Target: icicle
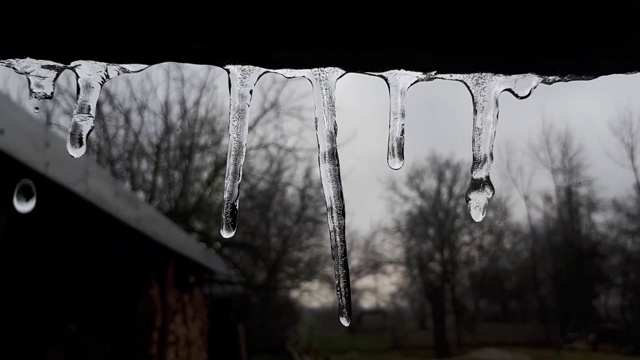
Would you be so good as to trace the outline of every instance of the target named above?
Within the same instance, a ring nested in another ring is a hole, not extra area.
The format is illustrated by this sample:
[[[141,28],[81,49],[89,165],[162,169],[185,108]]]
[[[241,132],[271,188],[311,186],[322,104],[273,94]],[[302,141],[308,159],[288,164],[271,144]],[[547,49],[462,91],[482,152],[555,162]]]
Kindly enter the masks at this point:
[[[97,104],[102,86],[109,80],[121,74],[126,74],[138,72],[143,70],[148,66],[144,65],[123,65],[111,64],[89,61],[77,61],[72,63],[70,67],[76,75],[78,92],[78,97],[71,124],[67,144],[67,149],[70,155],[76,158],[83,156],[86,151],[86,143],[88,135],[93,128]]]
[[[13,200],[13,204],[16,211],[22,214],[26,214],[30,212],[35,208],[36,202],[36,189],[34,183],[29,179],[22,179],[17,183],[14,191]]]
[[[337,68],[323,68],[310,70],[295,70],[291,69],[269,70],[288,78],[306,77],[312,84],[315,110],[315,124],[319,151],[318,155],[320,172],[327,210],[331,248],[336,282],[336,292],[338,300],[340,322],[344,326],[349,326],[351,321],[351,293],[345,231],[345,209],[341,181],[337,143],[337,129],[335,103],[335,87],[337,80],[346,72]]]
[[[520,100],[529,96],[532,92],[544,79],[532,74],[507,76],[483,73],[475,74],[453,75],[437,75],[438,78],[461,81],[465,84],[471,94],[473,105],[473,133],[472,137],[473,159],[471,171],[472,178],[466,194],[466,199],[470,213],[474,221],[481,222],[485,216],[488,202],[494,194],[495,190],[490,178],[490,168],[493,161],[493,147],[499,113],[499,95],[504,91],[508,91]]]
[[[13,69],[16,73],[27,76],[29,91],[29,99],[35,99],[40,100],[52,98],[55,90],[55,83],[60,74],[67,68],[67,66],[49,61],[44,61],[28,58],[24,59],[18,59],[4,60],[0,61],[0,65]]]
[[[221,235],[226,238],[232,237],[235,233],[237,226],[237,214],[239,202],[239,189],[246,150],[248,131],[248,115],[254,87],[260,77],[267,70],[251,66],[226,66],[229,76],[230,98],[229,123],[229,134],[230,138],[227,159],[223,209],[222,216]]]
[[[338,300],[340,321],[344,326],[349,326],[351,319],[351,295],[345,231],[345,210],[340,171],[337,144],[337,130],[335,102],[335,91],[336,81],[346,72],[337,68],[321,68],[312,70],[309,80],[312,84],[315,109],[315,122],[319,153],[318,154],[321,179],[326,203],[332,255],[336,282],[336,291]]]
[[[394,70],[381,73],[371,73],[371,75],[382,77],[388,85],[390,100],[389,127],[388,148],[387,161],[390,168],[397,170],[403,166],[404,162],[404,154],[405,116],[406,94],[409,88],[417,82],[429,80],[435,73],[426,74],[402,70]]]

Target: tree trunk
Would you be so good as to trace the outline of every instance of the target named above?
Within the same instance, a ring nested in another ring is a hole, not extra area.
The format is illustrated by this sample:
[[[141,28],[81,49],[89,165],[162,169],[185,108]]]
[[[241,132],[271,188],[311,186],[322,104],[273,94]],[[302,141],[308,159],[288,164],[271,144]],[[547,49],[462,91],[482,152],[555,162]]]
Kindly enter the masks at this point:
[[[450,357],[451,353],[447,337],[446,320],[446,309],[444,289],[439,289],[430,300],[432,312],[431,316],[432,318],[432,323],[434,356],[438,358],[443,358]]]
[[[415,300],[417,301],[412,301],[411,310],[415,317],[417,322],[418,330],[427,330],[427,304],[422,300]]]
[[[423,305],[420,305],[418,312],[418,328],[421,330],[426,330],[427,328],[427,317],[425,309]]]
[[[511,313],[509,301],[506,296],[503,296],[500,300],[500,305],[501,317],[503,321],[507,321],[507,322],[511,321]]]
[[[469,316],[471,317],[469,323],[468,332],[471,334],[475,334],[476,332],[479,315],[479,310],[481,297],[477,295],[474,301],[471,315]]]
[[[535,249],[535,229],[529,211],[529,204],[525,200],[525,204],[527,211],[527,217],[530,230],[530,246],[531,268],[534,292],[538,308],[539,319],[544,328],[545,334],[545,339],[548,345],[551,340],[551,333],[549,317],[549,313],[546,305],[541,293],[541,287],[540,285],[537,256]]]
[[[451,288],[451,302],[454,318],[455,331],[456,339],[457,346],[462,346],[463,341],[462,336],[462,316],[461,312],[462,310],[456,294],[455,288],[453,285]]]

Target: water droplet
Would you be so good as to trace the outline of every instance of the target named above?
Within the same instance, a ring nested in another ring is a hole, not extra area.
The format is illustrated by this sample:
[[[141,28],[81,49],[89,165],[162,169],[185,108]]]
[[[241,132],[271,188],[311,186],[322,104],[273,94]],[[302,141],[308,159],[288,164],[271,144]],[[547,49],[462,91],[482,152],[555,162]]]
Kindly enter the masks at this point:
[[[29,179],[21,179],[16,185],[13,198],[13,204],[16,211],[22,214],[26,214],[30,212],[35,208],[36,202],[36,189],[34,183]]]
[[[493,196],[495,192],[494,187],[489,177],[485,179],[478,179],[472,178],[471,182],[468,188],[466,196],[466,200],[468,204],[469,211],[471,216],[475,222],[481,222],[486,215],[488,202]]]
[[[346,317],[340,316],[340,321],[343,326],[347,327],[349,326],[351,321],[350,320],[350,319]]]
[[[394,149],[400,151],[394,152],[388,152],[388,156],[387,161],[390,168],[394,170],[398,170],[402,168],[404,164],[404,155],[403,150],[401,150],[404,146],[404,142],[399,142],[392,145]]]
[[[220,231],[221,235],[225,238],[230,238],[234,236],[237,228],[237,215],[238,203],[234,202],[229,205],[223,212],[223,219],[222,226]]]
[[[67,149],[70,155],[75,158],[80,158],[86,153],[86,143],[89,132],[93,129],[93,116],[86,114],[75,114],[72,121],[67,142]]]
[[[36,106],[35,108],[34,106],[34,113],[38,113],[40,110],[40,108]]]

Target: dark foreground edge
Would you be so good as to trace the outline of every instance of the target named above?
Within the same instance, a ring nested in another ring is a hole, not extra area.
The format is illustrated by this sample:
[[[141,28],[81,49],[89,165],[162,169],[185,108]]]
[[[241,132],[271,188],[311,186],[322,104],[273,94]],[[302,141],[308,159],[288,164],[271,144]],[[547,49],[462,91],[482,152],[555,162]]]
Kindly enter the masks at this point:
[[[350,72],[376,72],[396,69],[448,73],[491,72],[508,74],[535,73],[542,75],[564,75],[597,76],[640,71],[640,27],[629,17],[636,13],[632,4],[619,6],[608,3],[567,5],[501,1],[470,5],[463,2],[431,1],[418,7],[389,2],[389,7],[347,12],[343,9],[319,6],[285,15],[275,4],[269,11],[248,10],[251,5],[237,5],[229,9],[215,5],[218,11],[182,6],[191,12],[171,15],[154,15],[151,10],[141,11],[123,10],[94,21],[71,11],[55,16],[51,14],[6,12],[1,28],[3,34],[0,59],[29,57],[54,61],[67,64],[76,60],[91,60],[116,63],[155,64],[165,62],[177,62],[223,66],[231,64],[248,64],[272,69],[287,68],[307,68],[335,66]],[[26,23],[51,25],[37,27],[40,32],[24,27]]]

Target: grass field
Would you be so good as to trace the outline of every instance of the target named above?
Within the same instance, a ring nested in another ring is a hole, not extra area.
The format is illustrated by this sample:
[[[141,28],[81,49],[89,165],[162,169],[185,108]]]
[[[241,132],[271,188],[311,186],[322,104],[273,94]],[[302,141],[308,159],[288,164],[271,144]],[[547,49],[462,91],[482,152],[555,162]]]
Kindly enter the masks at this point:
[[[433,359],[431,343],[432,333],[427,330],[418,330],[414,327],[404,326],[407,322],[398,324],[383,323],[361,328],[354,333],[350,333],[331,318],[323,323],[322,318],[309,320],[298,328],[294,337],[298,346],[311,356],[306,359],[330,360],[386,360],[397,359],[402,360]],[[462,347],[455,347],[455,334],[449,334],[449,340],[452,345],[452,350],[456,359],[511,360],[640,360],[640,356],[627,356],[613,353],[613,351],[601,352],[585,352],[569,350],[557,352],[553,349],[520,344],[539,344],[545,341],[540,336],[542,331],[533,324],[481,323],[474,334],[464,334],[463,338],[466,345]]]
[[[313,359],[332,360],[386,360],[399,359],[404,360],[433,359],[431,348],[426,346],[407,345],[407,343],[418,343],[418,339],[407,341],[412,339],[403,339],[403,345],[395,347],[390,337],[384,334],[350,334],[338,333],[333,335],[327,334],[319,334],[312,339],[309,347],[313,354]],[[511,353],[513,356],[493,359],[481,358],[483,360],[508,360],[513,359],[544,360],[640,360],[639,356],[629,356],[600,352],[585,352],[568,350],[557,352],[553,349],[517,346],[498,346],[489,348],[497,351]],[[470,346],[452,349],[456,357],[462,357],[480,349],[488,350],[488,348]]]
[[[513,347],[511,348],[500,348],[518,356],[518,357],[499,359],[492,359],[495,360],[524,359],[520,355],[527,355],[527,359],[536,360],[616,360],[640,360],[639,356],[627,356],[612,354],[571,351],[565,351],[558,353],[550,349],[527,348],[521,347]],[[391,360],[395,359],[406,360],[433,359],[430,349],[403,349],[399,350],[374,352],[362,351],[353,351],[338,355],[330,356],[324,359],[338,360],[363,360],[367,359],[374,360]],[[456,350],[457,356],[463,356],[472,350],[470,349]]]

